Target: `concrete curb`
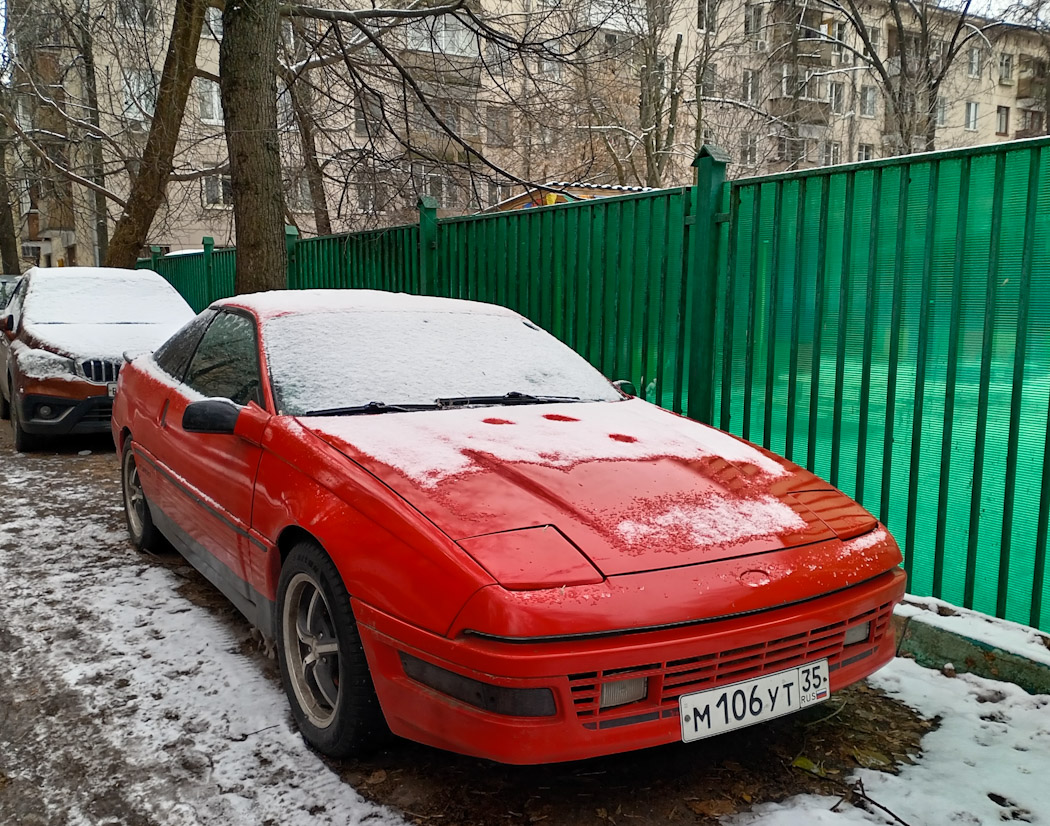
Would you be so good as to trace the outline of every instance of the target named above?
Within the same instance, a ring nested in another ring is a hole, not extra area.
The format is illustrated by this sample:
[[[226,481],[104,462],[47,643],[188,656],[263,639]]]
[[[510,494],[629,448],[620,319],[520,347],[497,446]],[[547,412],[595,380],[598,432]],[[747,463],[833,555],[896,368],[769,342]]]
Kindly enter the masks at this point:
[[[1050,694],[1050,665],[1032,661],[1018,654],[1000,649],[985,642],[927,623],[921,615],[906,617],[894,615],[893,622],[897,637],[897,655],[909,657],[925,667],[943,670],[946,664],[951,663],[957,673],[972,673],[982,677],[1013,683],[1031,694]]]

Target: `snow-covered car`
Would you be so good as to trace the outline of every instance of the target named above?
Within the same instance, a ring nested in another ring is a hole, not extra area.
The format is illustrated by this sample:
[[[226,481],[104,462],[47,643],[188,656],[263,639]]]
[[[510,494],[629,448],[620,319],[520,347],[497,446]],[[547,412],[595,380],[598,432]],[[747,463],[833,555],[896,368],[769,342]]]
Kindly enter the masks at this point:
[[[706,737],[796,711],[874,672],[894,656],[891,610],[904,592],[898,545],[871,514],[825,481],[759,447],[622,393],[570,348],[511,310],[474,302],[353,290],[262,293],[218,301],[150,355],[135,359],[122,370],[111,424],[119,452],[128,529],[136,546],[150,548],[164,536],[275,643],[285,689],[304,739],[326,755],[345,756],[366,750],[386,724],[395,734],[446,749],[510,763],[556,762]]]
[[[113,399],[125,353],[137,354],[154,349],[194,315],[190,307],[172,286],[153,271],[105,268],[73,267],[65,268],[31,268],[22,278],[0,317],[0,417],[11,419],[16,450],[33,450],[44,437],[73,433],[108,433]]]

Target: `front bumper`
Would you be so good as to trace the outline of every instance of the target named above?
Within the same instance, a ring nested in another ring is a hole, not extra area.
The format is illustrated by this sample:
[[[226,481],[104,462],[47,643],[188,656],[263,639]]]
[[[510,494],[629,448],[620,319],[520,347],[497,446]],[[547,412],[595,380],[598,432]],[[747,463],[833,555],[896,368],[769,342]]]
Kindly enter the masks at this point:
[[[101,394],[78,398],[39,394],[28,394],[15,401],[20,407],[22,427],[27,433],[43,435],[89,434],[109,432],[113,404],[113,400],[108,394],[107,387],[99,388]],[[48,417],[41,414],[42,407],[49,407],[53,412]]]
[[[452,640],[411,626],[356,600],[354,608],[376,689],[387,721],[394,734],[451,751],[511,764],[537,764],[581,759],[680,741],[681,733],[678,699],[681,695],[749,679],[824,658],[829,662],[832,692],[843,688],[874,672],[893,658],[892,608],[903,596],[906,576],[896,569],[843,591],[761,613],[665,629],[559,641],[512,643],[462,634]],[[555,698],[555,714],[543,717],[512,717],[483,710],[408,678],[402,665],[401,652],[468,678],[512,689],[550,688]],[[602,683],[636,677],[647,679],[647,698],[611,709],[598,708]],[[871,622],[867,640],[847,646],[843,643],[847,628]]]

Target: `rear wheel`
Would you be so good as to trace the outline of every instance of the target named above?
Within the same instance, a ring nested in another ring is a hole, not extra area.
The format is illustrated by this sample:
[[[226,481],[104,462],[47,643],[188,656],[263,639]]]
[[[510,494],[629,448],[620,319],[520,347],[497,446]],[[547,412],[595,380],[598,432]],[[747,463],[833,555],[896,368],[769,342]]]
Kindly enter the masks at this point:
[[[128,437],[122,453],[121,468],[122,489],[126,520],[129,536],[136,549],[151,553],[162,553],[168,550],[168,545],[153,522],[148,502],[142,489],[130,436]]]
[[[17,452],[31,452],[39,449],[41,440],[38,435],[26,432],[23,427],[21,409],[17,401],[13,398],[10,407],[10,418],[13,434],[14,447]]]
[[[4,396],[2,388],[0,391],[0,420],[7,420],[10,416],[10,401]],[[13,394],[13,382],[9,374],[7,384],[9,393]]]
[[[323,754],[337,758],[363,755],[374,748],[387,732],[345,586],[333,562],[316,543],[304,540],[293,547],[282,569],[277,593],[277,650],[283,684],[297,723],[306,741]]]

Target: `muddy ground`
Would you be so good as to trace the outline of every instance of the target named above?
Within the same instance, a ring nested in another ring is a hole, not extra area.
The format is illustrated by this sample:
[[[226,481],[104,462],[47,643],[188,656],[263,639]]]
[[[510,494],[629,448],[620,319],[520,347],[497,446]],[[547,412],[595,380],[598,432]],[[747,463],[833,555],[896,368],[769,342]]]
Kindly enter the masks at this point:
[[[121,676],[112,669],[90,670],[111,654],[95,642],[92,626],[106,610],[104,598],[87,607],[78,600],[78,582],[90,583],[98,595],[116,572],[134,571],[141,577],[158,567],[170,572],[180,622],[219,621],[236,641],[234,656],[279,688],[275,663],[260,650],[249,627],[208,583],[176,556],[158,559],[138,554],[124,541],[117,458],[108,439],[70,439],[45,453],[15,456],[7,422],[0,424],[0,555],[6,554],[7,604],[0,626],[0,824],[63,826],[83,823],[104,826],[195,822],[192,815],[178,817],[147,799],[192,800],[198,823],[227,788],[202,781],[224,755],[203,753],[193,734],[216,721],[194,720],[170,746],[168,758],[149,765],[132,759],[103,731],[149,711],[150,696],[122,695]],[[363,797],[420,824],[698,824],[805,792],[843,798],[840,806],[878,806],[848,781],[857,766],[893,772],[921,754],[921,737],[937,725],[862,683],[803,713],[702,742],[550,767],[513,768],[449,754],[396,739],[370,759],[327,765]],[[149,617],[149,634],[136,637],[140,658],[164,657],[165,617]],[[265,767],[235,764],[242,786],[259,783],[303,785],[286,770],[265,775]],[[225,822],[284,823],[286,819],[249,809],[232,809]],[[309,815],[333,823],[348,822],[327,798],[318,798]],[[56,570],[66,572],[56,586],[36,587]],[[165,720],[179,717],[178,705],[163,711]],[[91,686],[105,691],[106,703],[98,703]],[[56,624],[45,618],[65,615],[69,622]],[[161,688],[151,696],[173,703]],[[69,672],[93,675],[70,680]]]

